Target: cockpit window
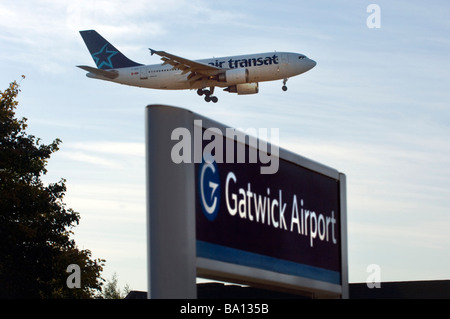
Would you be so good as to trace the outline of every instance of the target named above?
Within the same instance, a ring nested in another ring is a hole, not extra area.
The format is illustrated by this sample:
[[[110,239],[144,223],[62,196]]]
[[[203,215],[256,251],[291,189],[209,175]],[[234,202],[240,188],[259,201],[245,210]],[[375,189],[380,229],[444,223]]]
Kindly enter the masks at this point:
[[[305,59],[306,57],[307,56],[301,55],[299,55],[299,59]]]

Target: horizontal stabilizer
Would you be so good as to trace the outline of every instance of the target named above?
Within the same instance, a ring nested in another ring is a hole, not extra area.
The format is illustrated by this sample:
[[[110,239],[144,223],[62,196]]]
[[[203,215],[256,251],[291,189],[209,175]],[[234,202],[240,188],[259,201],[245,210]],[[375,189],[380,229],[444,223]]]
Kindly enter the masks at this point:
[[[118,73],[117,71],[110,71],[99,69],[93,67],[87,66],[76,66],[86,71],[93,73],[97,75],[107,77],[105,78],[113,79],[117,78],[119,74]]]

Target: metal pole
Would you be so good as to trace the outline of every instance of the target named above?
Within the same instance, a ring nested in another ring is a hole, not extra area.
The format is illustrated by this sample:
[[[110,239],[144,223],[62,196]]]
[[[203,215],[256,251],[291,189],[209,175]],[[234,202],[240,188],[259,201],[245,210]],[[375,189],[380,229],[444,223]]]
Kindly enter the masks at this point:
[[[171,140],[172,131],[176,128],[183,127],[192,132],[193,128],[193,113],[183,109],[159,105],[149,105],[146,109],[146,147],[147,215],[148,259],[148,298],[157,299],[193,299],[197,297],[196,284],[195,193],[195,184],[194,163],[185,163],[175,164],[171,158],[171,150],[176,141]]]

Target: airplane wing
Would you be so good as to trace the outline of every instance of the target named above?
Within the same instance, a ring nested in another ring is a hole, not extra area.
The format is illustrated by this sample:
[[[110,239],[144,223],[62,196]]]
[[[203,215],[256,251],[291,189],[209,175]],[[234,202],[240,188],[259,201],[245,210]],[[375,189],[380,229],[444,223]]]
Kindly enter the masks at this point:
[[[164,51],[158,51],[151,49],[149,49],[152,55],[155,54],[159,55],[164,65],[168,64],[172,65],[174,69],[176,68],[182,70],[184,74],[190,73],[187,78],[191,85],[192,86],[196,81],[200,81],[223,72],[223,69],[210,65],[199,62],[194,61],[171,54]]]
[[[76,66],[86,71],[102,76],[106,77],[110,79],[115,79],[119,75],[117,72],[113,71],[109,71],[88,66]]]

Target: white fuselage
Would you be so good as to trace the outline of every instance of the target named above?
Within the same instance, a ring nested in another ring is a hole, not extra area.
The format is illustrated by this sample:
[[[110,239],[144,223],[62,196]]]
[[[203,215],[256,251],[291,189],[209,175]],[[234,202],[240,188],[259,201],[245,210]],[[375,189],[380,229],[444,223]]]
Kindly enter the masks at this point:
[[[225,81],[218,81],[215,77],[204,78],[200,81],[188,81],[188,75],[181,70],[167,64],[142,65],[133,67],[114,69],[119,75],[115,78],[110,80],[92,73],[87,74],[88,77],[111,81],[122,84],[147,88],[158,89],[176,90],[189,89],[196,89],[208,87],[226,87],[237,84],[252,83],[284,79],[301,74],[309,70],[315,66],[316,62],[301,54],[284,52],[271,52],[265,53],[198,60],[197,62],[214,66],[225,70],[224,71],[236,69],[248,69],[248,77],[240,83]]]

